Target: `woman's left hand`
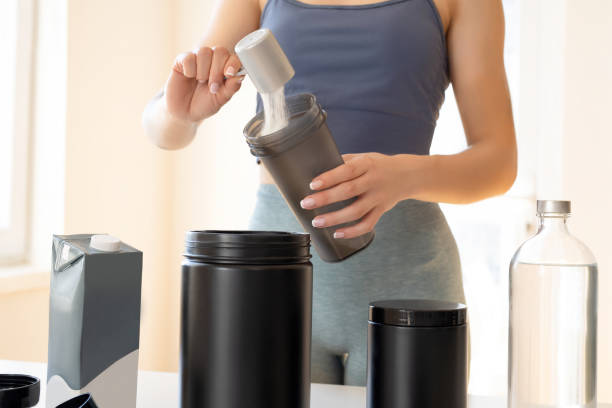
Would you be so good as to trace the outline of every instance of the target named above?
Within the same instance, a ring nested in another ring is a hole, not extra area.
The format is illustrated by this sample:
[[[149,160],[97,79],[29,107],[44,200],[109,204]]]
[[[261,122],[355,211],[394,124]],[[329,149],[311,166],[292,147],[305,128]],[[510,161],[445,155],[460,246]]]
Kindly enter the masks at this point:
[[[314,209],[351,198],[358,197],[352,204],[337,211],[320,215],[312,219],[312,225],[317,228],[330,227],[361,219],[361,221],[351,226],[335,230],[334,238],[354,238],[373,230],[381,216],[406,197],[407,181],[405,177],[407,155],[390,156],[377,153],[343,154],[344,164],[322,174],[313,179],[310,185],[311,190],[319,191],[304,198],[299,204],[305,209]]]

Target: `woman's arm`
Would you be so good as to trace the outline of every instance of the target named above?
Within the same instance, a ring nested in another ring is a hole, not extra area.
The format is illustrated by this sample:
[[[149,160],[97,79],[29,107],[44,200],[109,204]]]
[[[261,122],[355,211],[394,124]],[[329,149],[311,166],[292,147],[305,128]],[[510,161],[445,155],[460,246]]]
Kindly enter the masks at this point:
[[[468,144],[466,151],[451,155],[420,156],[404,154],[390,156],[374,153],[345,155],[345,164],[315,178],[310,185],[313,190],[324,190],[305,197],[301,204],[305,208],[315,208],[353,197],[360,197],[353,204],[341,210],[316,217],[312,223],[317,227],[329,227],[362,218],[361,223],[335,231],[338,238],[351,238],[372,230],[382,214],[404,199],[415,199],[434,202],[467,203],[504,193],[511,187],[516,176],[517,157],[515,135],[510,99],[503,60],[504,20],[501,0],[449,0],[450,22],[447,37],[451,79],[461,115]]]
[[[469,203],[506,192],[512,185],[516,176],[517,159],[515,133],[511,104],[504,64],[504,18],[501,0],[455,0],[450,3],[452,15],[447,36],[451,79],[469,148],[458,154],[443,156],[432,156],[422,163],[422,167],[418,184],[410,188],[414,190],[413,196],[421,200],[456,203]]]
[[[148,136],[159,147],[167,149],[177,149],[185,146],[193,140],[199,123],[217,112],[239,90],[242,78],[231,76],[241,67],[238,58],[230,51],[241,38],[259,27],[260,6],[258,0],[218,0],[207,30],[198,47],[193,51],[182,53],[175,60],[163,91],[158,94],[147,104],[142,116],[143,126]]]

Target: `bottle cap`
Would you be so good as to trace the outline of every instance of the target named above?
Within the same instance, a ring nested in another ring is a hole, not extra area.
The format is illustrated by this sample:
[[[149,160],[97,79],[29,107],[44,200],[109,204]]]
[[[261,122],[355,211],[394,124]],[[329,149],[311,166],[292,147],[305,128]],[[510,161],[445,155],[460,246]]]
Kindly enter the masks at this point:
[[[571,214],[571,201],[553,200],[537,200],[537,214]]]
[[[109,235],[103,234],[95,235],[91,236],[90,243],[90,247],[97,250],[105,252],[116,252],[120,250],[121,241],[117,238]]]
[[[294,76],[295,72],[292,66],[280,45],[270,30],[266,28],[262,28],[251,33],[246,36],[236,44],[235,51],[241,62],[255,86],[260,93],[270,93],[278,89],[283,86]]]
[[[35,377],[27,375],[22,375],[4,374],[0,376],[0,407],[33,407],[38,403],[40,395],[40,380]]]

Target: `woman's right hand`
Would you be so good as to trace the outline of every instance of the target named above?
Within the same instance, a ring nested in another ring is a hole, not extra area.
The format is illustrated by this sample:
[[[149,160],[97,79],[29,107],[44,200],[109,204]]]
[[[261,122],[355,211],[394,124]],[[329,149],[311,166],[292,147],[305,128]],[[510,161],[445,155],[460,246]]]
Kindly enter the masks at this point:
[[[240,88],[243,77],[234,76],[239,70],[241,66],[240,62],[236,55],[232,54],[224,47],[202,47],[195,51],[180,54],[175,60],[170,76],[167,81],[164,94],[167,110],[173,117],[192,122],[198,122],[215,114]]]

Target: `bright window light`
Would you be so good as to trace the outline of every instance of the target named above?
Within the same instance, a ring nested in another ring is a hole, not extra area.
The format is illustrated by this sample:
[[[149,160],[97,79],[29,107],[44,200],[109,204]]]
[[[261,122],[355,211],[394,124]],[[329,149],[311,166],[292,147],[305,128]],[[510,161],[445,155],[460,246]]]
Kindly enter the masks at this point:
[[[505,195],[469,205],[441,205],[457,242],[461,258],[464,284],[469,311],[471,342],[470,393],[479,395],[504,394],[506,390],[507,344],[508,328],[508,268],[512,255],[518,246],[529,234],[534,212],[533,173],[519,173],[513,189]],[[452,87],[449,87],[436,129],[431,150],[432,154],[453,154],[467,147],[460,116],[455,100]],[[520,0],[503,0],[506,22],[506,40],[504,56],[510,91],[513,99],[515,113],[518,100],[520,58]],[[519,147],[528,149],[535,141],[521,140],[519,135]]]
[[[0,53],[3,57],[3,62],[0,66],[0,182],[0,229],[6,229],[10,226],[13,158],[14,144],[14,108],[15,82],[17,31],[18,12],[17,7],[17,0],[2,0],[0,4]]]

